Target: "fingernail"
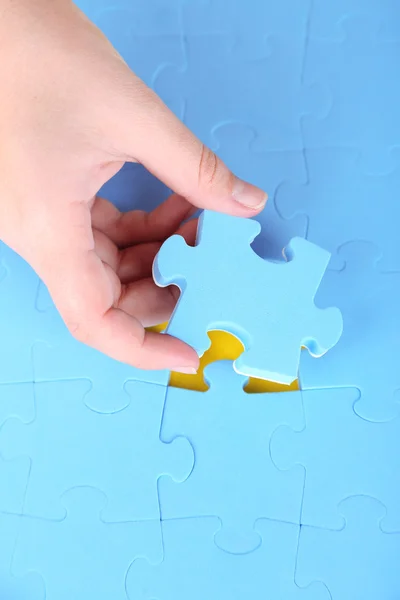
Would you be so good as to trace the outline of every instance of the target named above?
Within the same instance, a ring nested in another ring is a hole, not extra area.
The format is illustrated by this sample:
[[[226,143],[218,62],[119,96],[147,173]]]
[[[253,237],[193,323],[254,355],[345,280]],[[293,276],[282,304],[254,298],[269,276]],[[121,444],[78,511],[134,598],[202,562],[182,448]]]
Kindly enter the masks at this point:
[[[247,182],[243,181],[237,178],[235,184],[232,194],[233,197],[236,201],[245,206],[251,208],[255,210],[263,207],[267,200],[267,194],[263,191],[255,186]]]
[[[197,371],[195,368],[189,367],[179,367],[174,369],[172,369],[176,372],[184,374],[193,375],[197,373]]]

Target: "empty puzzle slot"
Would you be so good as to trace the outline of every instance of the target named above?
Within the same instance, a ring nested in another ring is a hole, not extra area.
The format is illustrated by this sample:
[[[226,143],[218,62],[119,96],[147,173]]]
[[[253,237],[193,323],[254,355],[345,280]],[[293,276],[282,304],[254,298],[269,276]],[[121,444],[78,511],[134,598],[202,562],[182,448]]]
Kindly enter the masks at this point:
[[[236,360],[244,350],[244,346],[236,337],[229,333],[222,331],[210,331],[208,335],[211,341],[211,346],[200,359],[200,366],[198,372],[193,375],[189,375],[173,372],[171,374],[169,382],[169,386],[191,390],[200,391],[207,391],[209,388],[204,378],[204,370],[207,365],[216,361],[227,360]],[[250,378],[244,389],[248,393],[289,392],[294,391],[299,389],[299,383],[296,379],[290,386],[256,378]],[[151,329],[157,331],[163,331],[166,327],[166,323]]]

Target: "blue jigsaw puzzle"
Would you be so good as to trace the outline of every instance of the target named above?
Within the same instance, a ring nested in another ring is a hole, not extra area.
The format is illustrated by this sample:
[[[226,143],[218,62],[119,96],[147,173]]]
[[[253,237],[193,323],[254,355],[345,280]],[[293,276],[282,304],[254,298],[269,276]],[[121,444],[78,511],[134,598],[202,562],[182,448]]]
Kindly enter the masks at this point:
[[[280,37],[272,35],[258,41],[259,48],[252,50],[257,56],[246,57],[236,35],[194,35],[185,37],[185,58],[181,66],[167,66],[160,70],[154,84],[154,89],[166,103],[194,132],[207,145],[212,146],[212,130],[215,125],[228,121],[238,121],[257,129],[259,140],[257,144],[264,150],[282,151],[303,149],[300,113],[317,115],[321,117],[328,111],[331,102],[328,88],[324,86],[306,88],[302,83],[302,74],[305,37],[286,35]],[[208,89],[212,80],[212,98],[205,109],[204,90]],[[252,93],[251,103],[248,99],[248,90],[252,90],[254,80],[258,82],[256,93]],[[295,96],[298,100],[293,102]]]
[[[181,289],[181,296],[168,325],[167,333],[184,341],[196,349],[200,356],[211,345],[206,331],[220,329],[235,335],[244,343],[245,351],[235,362],[235,369],[240,373],[290,385],[297,377],[301,346],[306,347],[313,356],[320,357],[336,344],[342,332],[342,318],[339,310],[332,307],[321,309],[314,306],[313,299],[330,259],[329,253],[301,238],[293,238],[285,250],[286,264],[263,260],[249,247],[260,231],[260,225],[255,221],[204,210],[199,219],[196,247],[190,248],[181,236],[173,236],[164,242],[154,261],[153,274],[156,283],[161,286],[176,285]]]
[[[284,472],[277,470],[270,458],[269,444],[272,433],[280,425],[300,430],[304,428],[301,392],[260,394],[248,394],[242,389],[247,379],[236,374],[231,361],[211,363],[205,370],[205,377],[211,387],[206,393],[174,388],[168,389],[162,429],[162,438],[168,441],[180,436],[186,437],[193,447],[195,458],[195,467],[190,477],[176,489],[166,481],[160,481],[159,492],[162,519],[216,515],[222,520],[222,529],[217,533],[216,542],[218,546],[231,553],[243,553],[253,550],[262,542],[254,527],[254,522],[262,516],[299,524],[304,480],[303,469]],[[231,501],[226,502],[227,495]]]
[[[400,595],[400,581],[398,567],[398,561],[400,553],[400,532],[389,534],[384,532],[384,526],[386,510],[382,503],[368,496],[359,496],[346,498],[339,507],[345,519],[345,527],[340,531],[332,531],[311,527],[301,527],[296,570],[296,581],[299,585],[306,586],[314,581],[322,581],[328,586],[332,599],[349,600],[397,599]]]
[[[298,332],[303,294],[310,308],[337,306],[343,315],[343,334],[336,345],[317,360],[304,351],[300,354],[299,392],[247,395],[242,388],[244,378],[225,362],[209,366],[210,389],[205,393],[167,388],[169,373],[143,371],[119,364],[80,344],[69,335],[42,282],[21,258],[0,241],[0,600],[110,600],[241,600],[253,597],[290,600],[392,600],[400,598],[399,542],[400,356],[399,338],[400,262],[398,248],[400,169],[400,83],[398,67],[400,36],[400,3],[396,0],[231,0],[228,7],[223,0],[77,0],[78,4],[110,40],[126,62],[238,175],[268,191],[267,208],[248,223],[244,243],[214,247],[207,270],[197,272],[193,261],[198,249],[185,247],[173,260],[187,260],[186,279],[210,286],[209,272],[218,273],[236,257],[238,269],[230,295],[223,289],[224,303],[204,301],[186,323],[174,321],[182,333],[209,344],[204,332],[208,305],[231,310],[242,297],[261,343],[272,350],[264,374],[295,362],[280,334]],[[140,165],[128,163],[99,192],[122,210],[155,208],[171,191]],[[279,273],[300,266],[290,287],[282,280],[278,343],[258,327],[257,310],[266,310],[270,297],[279,299],[277,283],[263,287],[248,264],[272,265]],[[282,262],[282,251],[295,237],[322,247],[319,274],[305,261]],[[257,285],[259,304],[245,292]]]
[[[60,522],[31,518],[23,518],[20,523],[18,539],[12,561],[12,573],[21,577],[29,573],[34,572],[42,574],[46,585],[46,600],[87,600],[92,597],[101,600],[126,600],[125,577],[133,561],[138,557],[144,556],[153,561],[162,560],[162,542],[157,521],[126,522],[105,524],[99,517],[107,502],[106,496],[98,491],[90,488],[74,488],[66,492],[62,499],[66,512],[66,518]],[[31,600],[31,595],[26,595],[27,600]]]
[[[361,393],[354,388],[303,391],[304,417],[306,425],[302,432],[292,431],[286,426],[280,426],[271,437],[271,457],[278,468],[287,469],[296,465],[305,468],[305,480],[301,516],[301,524],[309,525],[328,529],[339,529],[344,525],[337,508],[340,502],[349,496],[358,495],[366,495],[377,497],[384,503],[387,510],[387,528],[391,531],[400,531],[400,509],[398,485],[392,483],[400,481],[400,455],[398,451],[400,432],[400,416],[388,422],[376,423],[363,419],[356,414],[354,407]]]
[[[70,488],[80,486],[96,487],[105,494],[108,501],[102,516],[105,521],[130,521],[159,519],[159,506],[157,490],[158,477],[169,474],[177,481],[183,481],[191,472],[193,465],[193,451],[188,441],[180,437],[167,444],[162,444],[159,438],[166,388],[137,381],[128,384],[129,401],[126,406],[114,413],[96,412],[95,396],[90,398],[90,407],[85,404],[86,395],[91,386],[89,380],[36,384],[35,401],[36,413],[33,421],[25,423],[16,418],[10,418],[2,427],[0,439],[0,453],[6,460],[26,455],[30,460],[29,480],[24,497],[23,514],[57,520],[63,519],[66,515],[59,498]]]
[[[205,518],[203,519],[182,519],[162,522],[165,559],[157,564],[150,564],[149,561],[138,560],[133,563],[127,578],[128,600],[205,600],[219,600],[223,598],[238,600],[259,596],[265,598],[281,598],[287,600],[331,600],[328,590],[322,583],[314,583],[306,589],[299,588],[294,581],[294,572],[300,527],[292,524],[261,519],[255,524],[263,541],[260,547],[252,553],[238,556],[221,551],[213,542],[214,537],[219,530],[220,524],[217,518]]]

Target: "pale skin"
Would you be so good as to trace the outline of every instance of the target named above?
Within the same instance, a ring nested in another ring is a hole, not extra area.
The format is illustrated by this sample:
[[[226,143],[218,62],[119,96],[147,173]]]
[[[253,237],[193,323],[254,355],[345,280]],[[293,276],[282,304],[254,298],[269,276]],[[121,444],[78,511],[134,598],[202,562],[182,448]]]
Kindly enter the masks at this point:
[[[189,373],[197,371],[199,360],[196,352],[180,340],[167,335],[149,332],[145,328],[168,320],[177,300],[177,288],[158,288],[152,280],[151,269],[153,260],[162,242],[175,232],[182,234],[188,243],[194,244],[196,225],[194,220],[181,224],[200,207],[244,217],[251,217],[263,210],[267,197],[263,190],[239,179],[175,117],[163,103],[130,69],[105,37],[70,0],[0,0],[0,238],[24,258],[45,282],[56,306],[73,336],[117,360],[144,369],[168,369]],[[121,213],[110,203],[97,195],[102,185],[120,170],[125,162],[139,162],[176,193],[150,214],[139,211]]]

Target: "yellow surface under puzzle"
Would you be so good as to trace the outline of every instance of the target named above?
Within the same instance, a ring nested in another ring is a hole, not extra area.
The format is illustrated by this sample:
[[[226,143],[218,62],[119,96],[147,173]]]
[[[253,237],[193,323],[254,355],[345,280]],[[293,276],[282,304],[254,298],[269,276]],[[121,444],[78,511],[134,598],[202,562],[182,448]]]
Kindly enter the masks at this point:
[[[235,360],[244,350],[244,346],[235,336],[223,331],[210,331],[208,334],[211,341],[211,346],[200,359],[200,366],[198,372],[194,375],[188,375],[172,372],[170,377],[169,386],[201,391],[206,391],[208,386],[204,379],[203,371],[206,366],[211,363],[220,360]],[[291,391],[299,389],[298,380],[294,381],[290,386],[280,384],[262,379],[250,378],[245,388],[245,392],[252,393]],[[163,331],[166,327],[166,323],[153,328],[150,328],[154,331]]]

